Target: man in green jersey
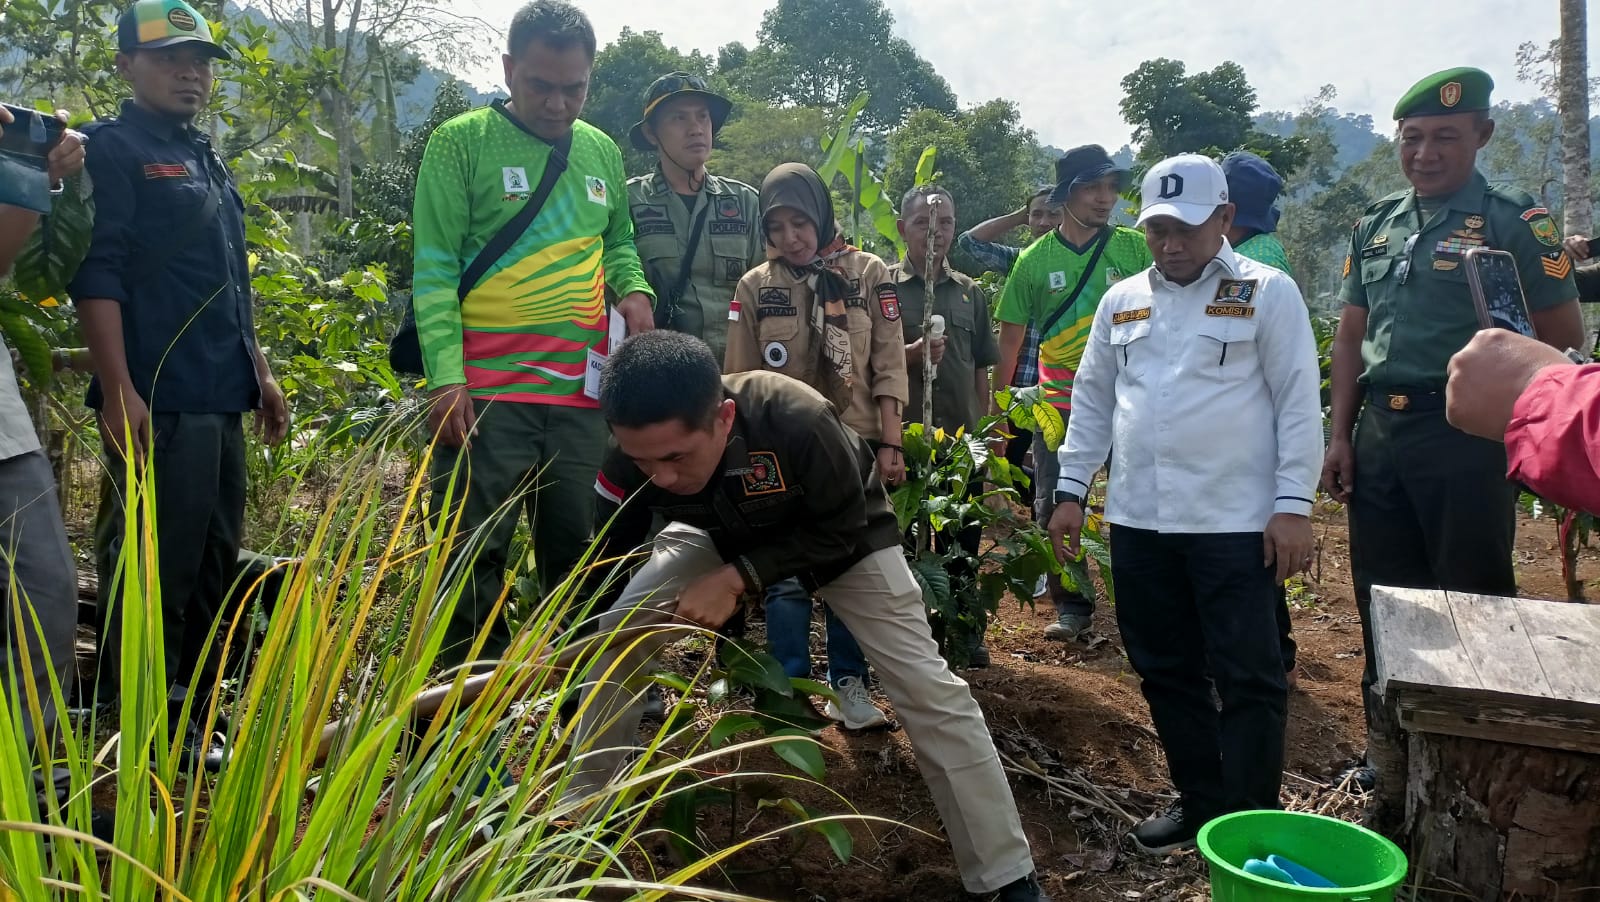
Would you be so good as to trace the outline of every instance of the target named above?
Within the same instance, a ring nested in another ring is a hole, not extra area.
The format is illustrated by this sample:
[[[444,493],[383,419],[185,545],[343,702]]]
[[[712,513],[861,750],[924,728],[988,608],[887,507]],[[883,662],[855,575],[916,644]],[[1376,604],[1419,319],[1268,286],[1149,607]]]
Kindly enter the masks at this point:
[[[1143,235],[1136,230],[1109,225],[1129,172],[1115,164],[1100,145],[1085,145],[1070,150],[1056,162],[1056,185],[1047,202],[1063,209],[1061,225],[1023,251],[1011,272],[995,317],[1001,324],[998,365],[994,366],[992,384],[996,392],[1011,384],[1029,322],[1037,323],[1040,335],[1039,376],[1045,398],[1066,418],[1070,415],[1072,383],[1100,300],[1109,287],[1125,277],[1145,271],[1153,262]],[[1057,576],[1050,577],[1050,593],[1058,619],[1043,632],[1047,639],[1071,641],[1090,628],[1094,600],[1080,591],[1068,591]],[[1052,491],[1060,470],[1055,449],[1047,447],[1041,431],[1034,438],[1035,484],[1035,506],[1038,522],[1048,523],[1054,507]]]
[[[539,581],[548,591],[578,560],[590,537],[595,503],[588,487],[605,451],[607,430],[598,410],[598,372],[609,351],[608,328],[619,317],[630,334],[653,328],[653,295],[635,251],[620,149],[600,131],[578,119],[586,97],[597,41],[585,14],[563,0],[534,0],[515,14],[503,60],[510,97],[440,124],[428,142],[416,187],[414,308],[431,400],[430,424],[437,438],[432,510],[442,517],[461,510],[456,554],[470,557],[471,577],[446,627],[443,660],[463,661],[503,590],[515,511],[527,508]],[[546,166],[565,164],[539,213],[474,285],[460,284],[471,262],[535,195]],[[509,629],[497,618],[480,655],[492,659],[509,644]],[[608,311],[606,288],[620,299]]]
[[[720,361],[725,351],[729,309],[737,283],[746,271],[766,260],[757,190],[739,181],[709,174],[706,167],[715,137],[732,109],[731,101],[709,90],[703,78],[679,72],[659,77],[647,91],[643,116],[630,132],[630,141],[637,149],[656,152],[658,162],[653,172],[628,180],[628,199],[635,230],[635,241],[647,276],[657,296],[656,324],[702,338]]]

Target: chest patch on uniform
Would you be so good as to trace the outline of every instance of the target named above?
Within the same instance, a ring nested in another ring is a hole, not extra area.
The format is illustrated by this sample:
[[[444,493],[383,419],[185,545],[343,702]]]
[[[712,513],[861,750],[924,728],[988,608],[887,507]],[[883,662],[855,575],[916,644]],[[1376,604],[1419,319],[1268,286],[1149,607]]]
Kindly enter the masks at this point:
[[[1476,214],[1471,214],[1465,218],[1465,225],[1467,229],[1482,229],[1486,223],[1485,219],[1482,215]]]
[[[604,180],[596,176],[587,176],[586,181],[587,194],[590,202],[602,205],[607,205],[607,185]]]
[[[503,167],[502,171],[504,191],[508,194],[521,194],[530,191],[524,167]]]
[[[1226,304],[1239,305],[1252,303],[1257,289],[1257,280],[1222,280],[1219,285],[1215,299]]]
[[[723,263],[725,280],[732,282],[736,282],[741,279],[745,271],[745,261],[738,258],[724,258]]]
[[[750,468],[741,476],[746,495],[752,496],[770,494],[784,491],[786,486],[776,454],[769,451],[753,451],[749,453]]]
[[[796,309],[792,303],[789,289],[780,287],[765,287],[759,292],[757,315],[758,319],[770,316],[793,316],[797,315]]]
[[[882,283],[877,288],[877,296],[879,301],[880,309],[884,319],[892,322],[900,319],[901,312],[896,289],[891,283]]]
[[[1572,260],[1563,249],[1547,253],[1541,256],[1541,264],[1546,275],[1551,278],[1558,280],[1566,279],[1572,272]]]
[[[670,216],[664,208],[652,205],[640,205],[634,209],[633,214],[636,234],[640,236],[662,234],[671,234],[675,231],[671,221]]]
[[[1432,268],[1437,271],[1453,271],[1459,267],[1461,261],[1435,258],[1432,263]]]
[[[636,223],[635,230],[636,236],[664,235],[675,234],[673,224],[669,221],[648,221]]]
[[[749,231],[749,224],[741,219],[733,221],[723,220],[714,221],[708,225],[708,230],[711,235],[746,235]]]
[[[785,343],[778,341],[771,341],[763,349],[763,360],[770,368],[780,369],[787,365],[789,358],[789,353]]]
[[[1064,271],[1056,271],[1050,273],[1048,279],[1050,290],[1060,290],[1065,288],[1067,283],[1066,276]]]
[[[1152,307],[1145,307],[1121,311],[1113,314],[1112,321],[1114,325],[1120,325],[1126,323],[1146,320],[1150,319]]]
[[[188,178],[190,174],[187,168],[181,164],[146,164],[143,168],[144,177],[149,180],[167,178]]]
[[[736,198],[729,196],[724,196],[719,198],[717,205],[717,210],[719,218],[726,219],[741,219],[741,213],[740,206]]]
[[[1470,228],[1453,231],[1445,240],[1437,242],[1435,248],[1435,254],[1461,255],[1475,247],[1481,247],[1485,245],[1486,236]]]
[[[1220,317],[1245,318],[1253,318],[1257,308],[1250,304],[1238,303],[1228,303],[1224,304],[1211,304],[1206,306],[1206,315]]]

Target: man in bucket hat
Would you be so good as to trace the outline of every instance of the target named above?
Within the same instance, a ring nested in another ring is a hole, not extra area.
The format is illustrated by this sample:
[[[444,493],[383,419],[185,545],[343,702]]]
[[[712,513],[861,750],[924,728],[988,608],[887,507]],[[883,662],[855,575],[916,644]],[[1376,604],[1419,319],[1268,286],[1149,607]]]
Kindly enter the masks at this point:
[[[1113,162],[1102,146],[1086,145],[1071,149],[1056,162],[1056,183],[1046,203],[1062,208],[1061,225],[1023,251],[1010,274],[995,318],[1001,323],[999,361],[992,374],[995,392],[1011,385],[1029,322],[1037,323],[1040,337],[1039,376],[1045,398],[1066,418],[1070,416],[1073,379],[1097,308],[1106,290],[1124,277],[1145,270],[1152,262],[1142,234],[1135,230],[1109,225],[1129,172]],[[1090,629],[1094,598],[1066,588],[1058,575],[1049,577],[1049,590],[1058,618],[1044,630],[1045,638],[1069,642]],[[1055,450],[1047,446],[1041,431],[1034,436],[1035,510],[1038,522],[1047,523],[1054,509],[1052,491],[1058,474]]]
[[[656,152],[657,164],[652,172],[628,180],[628,200],[635,228],[635,242],[647,276],[657,296],[656,324],[704,339],[720,361],[725,349],[729,307],[736,286],[745,272],[765,259],[758,207],[758,191],[745,183],[709,174],[706,167],[716,135],[730,114],[732,102],[708,89],[703,77],[677,72],[657,78],[647,91],[642,118],[629,132],[630,142],[639,150]]]

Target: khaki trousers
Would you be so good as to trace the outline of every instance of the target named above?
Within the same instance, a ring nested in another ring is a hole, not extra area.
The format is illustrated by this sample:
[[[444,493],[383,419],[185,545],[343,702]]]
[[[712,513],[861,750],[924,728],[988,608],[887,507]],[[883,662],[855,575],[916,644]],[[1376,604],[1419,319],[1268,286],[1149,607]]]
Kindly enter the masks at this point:
[[[872,553],[819,592],[853,633],[875,669],[908,736],[952,844],[965,888],[976,893],[992,892],[1034,871],[1030,849],[983,715],[965,682],[951,672],[931,636],[920,590],[898,547]],[[647,673],[658,650],[682,632],[665,628],[640,641],[619,641],[588,671],[597,681],[586,686],[583,709],[573,736],[573,748],[585,758],[568,791],[582,795],[601,791],[637,744],[644,686],[635,678]],[[670,607],[681,587],[725,563],[706,533],[679,523],[671,523],[656,537],[650,559],[637,570],[618,603],[600,619],[600,635],[609,635],[637,606]]]

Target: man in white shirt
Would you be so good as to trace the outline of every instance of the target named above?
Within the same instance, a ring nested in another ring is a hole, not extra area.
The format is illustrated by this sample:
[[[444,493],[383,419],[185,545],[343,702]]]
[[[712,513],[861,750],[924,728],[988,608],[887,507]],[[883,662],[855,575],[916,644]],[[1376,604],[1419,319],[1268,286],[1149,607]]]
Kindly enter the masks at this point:
[[[1322,437],[1317,353],[1306,307],[1294,282],[1281,271],[1237,255],[1225,239],[1234,213],[1221,167],[1202,155],[1181,155],[1154,166],[1143,181],[1141,217],[1155,266],[1109,290],[1097,312],[1074,388],[1074,411],[1060,456],[1057,505],[1049,526],[1058,555],[1077,554],[1091,479],[1112,453],[1106,501],[1119,625],[1130,662],[1137,671],[1181,801],[1132,830],[1138,848],[1158,855],[1191,845],[1204,821],[1230,811],[1278,807],[1288,692],[1279,652],[1273,586],[1307,565],[1313,541],[1309,518],[1321,463]],[[1212,679],[1222,702],[1220,714],[1211,697]]]

